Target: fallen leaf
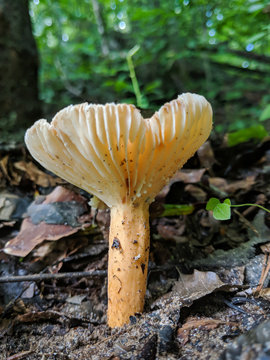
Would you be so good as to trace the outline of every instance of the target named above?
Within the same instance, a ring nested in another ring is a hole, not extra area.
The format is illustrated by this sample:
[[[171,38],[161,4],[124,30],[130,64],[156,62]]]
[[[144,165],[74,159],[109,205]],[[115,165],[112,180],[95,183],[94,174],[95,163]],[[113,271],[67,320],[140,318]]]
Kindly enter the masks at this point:
[[[198,156],[202,167],[207,168],[205,169],[210,169],[216,162],[215,156],[213,150],[209,141],[206,141],[197,151]]]
[[[45,240],[55,241],[75,233],[81,228],[72,228],[71,226],[61,225],[53,225],[47,224],[43,222],[35,226],[28,217],[23,222],[19,233],[16,237],[9,241],[7,243],[4,249],[4,252],[10,255],[24,257],[30,253],[37,245],[41,243]]]
[[[256,175],[250,175],[252,176],[248,176],[244,179],[236,181],[233,181],[229,183],[223,178],[215,177],[209,178],[209,184],[214,187],[225,193],[232,194],[239,190],[243,190],[247,191],[251,189],[251,188],[255,183],[255,181]]]
[[[233,182],[227,185],[226,190],[228,193],[232,194],[239,190],[243,190],[247,191],[251,189],[251,188],[255,183],[255,181],[256,175],[250,175],[252,176],[247,176],[245,179]]]
[[[5,157],[0,160],[0,167],[4,176],[5,177],[11,182],[12,180],[9,175],[8,172],[8,161],[9,157],[7,154]]]
[[[223,178],[217,177],[211,177],[207,180],[209,181],[209,185],[212,186],[213,186],[223,192],[226,192],[226,190],[225,190],[228,185],[227,181]]]
[[[183,242],[182,240],[182,236],[184,233],[186,228],[185,221],[180,219],[181,218],[172,219],[168,219],[164,218],[159,221],[157,228],[159,234],[163,239],[168,240],[172,240],[178,242]]]
[[[14,163],[14,168],[15,168],[25,173],[26,177],[28,178],[34,183],[40,186],[44,187],[55,186],[56,184],[63,183],[63,182],[64,181],[59,178],[54,177],[38,169],[36,165],[32,162],[19,161],[19,162]]]
[[[260,297],[268,301],[270,300],[270,288],[264,288],[262,289],[261,289],[258,295]]]
[[[24,323],[30,323],[49,320],[57,320],[62,317],[65,317],[65,315],[58,312],[56,311],[49,310],[45,311],[41,311],[37,312],[31,311],[21,315],[19,315],[15,318],[15,322],[16,321]]]
[[[169,191],[170,191],[170,187],[176,182],[180,182],[180,181],[188,184],[198,183],[201,179],[206,170],[207,169],[182,169],[177,172],[170,181],[161,191],[157,196],[156,198],[160,200],[165,198]]]
[[[181,300],[182,301],[193,301],[213,292],[214,291],[222,287],[226,284],[220,280],[219,276],[214,272],[209,271],[207,272],[203,272],[196,270],[194,270],[193,274],[184,274],[180,273],[179,279],[174,286],[173,291],[177,293]]]
[[[32,206],[32,211],[30,211],[30,216],[23,221],[19,234],[8,242],[4,248],[4,252],[10,255],[25,257],[27,255],[39,244],[46,240],[54,241],[70,235],[90,225],[89,220],[90,216],[83,215],[83,212],[87,212],[86,199],[68,189],[58,186],[54,191],[45,198],[37,199],[30,207]],[[68,205],[70,211],[67,212],[68,217],[64,214],[58,211],[61,204],[63,205],[65,210]],[[76,206],[81,210],[75,212]],[[52,205],[57,204],[58,208]],[[47,212],[49,208],[49,214]]]
[[[187,186],[186,184],[185,191],[187,192],[199,202],[203,202],[206,201],[207,196],[206,192],[199,187],[192,184],[188,184]]]

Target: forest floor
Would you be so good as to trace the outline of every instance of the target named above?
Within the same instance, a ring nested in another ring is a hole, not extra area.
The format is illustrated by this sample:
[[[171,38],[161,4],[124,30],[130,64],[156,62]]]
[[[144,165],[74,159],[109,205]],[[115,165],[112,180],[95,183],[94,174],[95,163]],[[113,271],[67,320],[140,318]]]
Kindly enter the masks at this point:
[[[207,142],[163,190],[151,206],[150,213],[151,238],[150,267],[144,313],[131,317],[129,324],[121,328],[111,329],[106,326],[107,283],[106,276],[108,241],[109,213],[107,209],[95,211],[88,206],[89,195],[74,188],[40,168],[31,158],[23,147],[0,151],[0,248],[4,249],[0,253],[0,359],[59,360],[179,359],[265,359],[270,359],[270,278],[268,274],[270,265],[270,215],[262,210],[250,206],[233,209],[231,219],[226,221],[217,221],[205,208],[207,202],[212,196],[221,199],[230,198],[233,204],[256,203],[269,208],[270,194],[270,139],[258,144],[246,143],[231,147],[226,146],[226,139],[214,138]],[[24,281],[11,282],[14,275],[26,276]],[[189,214],[184,214],[179,204],[193,205],[188,207]],[[37,273],[38,279],[26,278]],[[68,274],[58,279],[57,274]],[[47,273],[47,280],[41,277]],[[84,272],[80,276],[75,272]]]

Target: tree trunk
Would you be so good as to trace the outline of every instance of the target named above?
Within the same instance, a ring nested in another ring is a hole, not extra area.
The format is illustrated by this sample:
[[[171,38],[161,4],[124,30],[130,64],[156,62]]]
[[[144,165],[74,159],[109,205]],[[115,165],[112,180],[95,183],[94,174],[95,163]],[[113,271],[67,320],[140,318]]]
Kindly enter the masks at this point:
[[[25,129],[40,117],[40,105],[38,97],[38,55],[36,45],[32,33],[31,23],[29,13],[28,0],[0,0],[0,110],[0,142],[15,140],[16,141],[22,141]]]

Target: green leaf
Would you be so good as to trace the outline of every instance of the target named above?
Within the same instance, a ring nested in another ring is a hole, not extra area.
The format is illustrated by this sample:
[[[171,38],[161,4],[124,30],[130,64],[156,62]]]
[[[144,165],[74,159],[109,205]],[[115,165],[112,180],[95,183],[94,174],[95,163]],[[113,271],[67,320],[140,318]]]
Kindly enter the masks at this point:
[[[266,106],[266,107],[261,114],[259,119],[260,121],[264,121],[270,119],[270,104]]]
[[[240,143],[242,143],[248,141],[252,139],[256,139],[261,140],[268,135],[268,133],[264,127],[263,125],[255,125],[250,127],[239,130],[228,134],[228,145],[230,146],[234,146]]]
[[[215,198],[210,198],[208,202],[207,201],[206,210],[210,211],[214,210],[215,207],[219,204],[220,204],[220,203],[219,199]]]
[[[194,210],[194,206],[192,205],[171,204],[170,204],[164,204],[164,210],[160,216],[161,217],[173,216],[186,215],[191,214]]]
[[[224,203],[229,205],[230,206],[231,206],[231,202],[229,198],[228,198],[224,200]]]
[[[217,205],[216,206],[213,210],[213,217],[217,220],[227,220],[231,218],[231,206],[226,203],[221,203]]]

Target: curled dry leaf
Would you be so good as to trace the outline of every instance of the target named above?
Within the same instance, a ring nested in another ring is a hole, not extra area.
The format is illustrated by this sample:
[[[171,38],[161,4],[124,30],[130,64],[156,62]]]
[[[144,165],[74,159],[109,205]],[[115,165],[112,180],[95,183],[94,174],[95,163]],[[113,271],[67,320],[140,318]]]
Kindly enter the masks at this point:
[[[33,183],[43,187],[56,186],[57,184],[64,183],[62,182],[64,181],[59,178],[54,177],[40,170],[31,162],[20,161],[15,163],[14,164],[14,168],[23,172],[27,178],[31,180]]]
[[[206,272],[202,272],[197,270],[194,270],[193,274],[186,275],[181,273],[179,279],[175,284],[173,291],[177,292],[179,297],[183,301],[193,301],[213,292],[214,291],[222,287],[226,284],[220,280],[219,276],[214,272],[210,271]]]

